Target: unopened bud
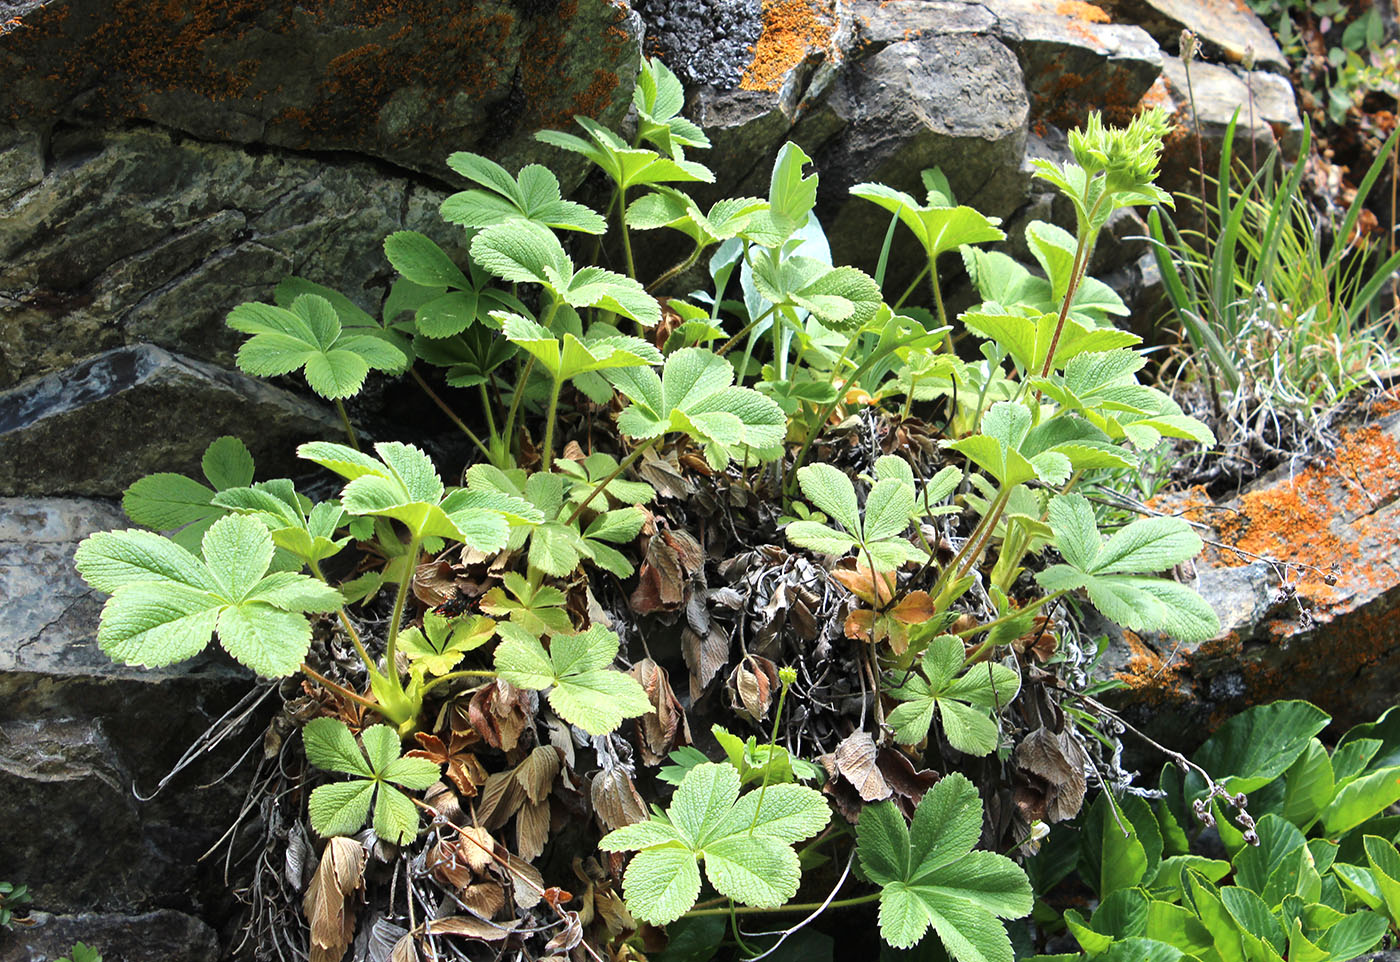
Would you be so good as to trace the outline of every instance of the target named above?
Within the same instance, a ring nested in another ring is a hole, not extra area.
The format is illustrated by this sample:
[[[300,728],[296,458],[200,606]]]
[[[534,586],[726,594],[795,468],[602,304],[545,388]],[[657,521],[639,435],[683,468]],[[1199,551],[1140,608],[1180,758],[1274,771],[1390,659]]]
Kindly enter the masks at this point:
[[[790,686],[795,683],[797,676],[796,669],[790,666],[784,666],[778,669],[778,677],[780,682],[785,688]]]
[[[1180,36],[1180,47],[1181,57],[1183,61],[1189,64],[1194,58],[1197,52],[1198,46],[1198,39],[1196,34],[1188,29],[1182,29]]]
[[[1253,71],[1256,60],[1256,54],[1252,44],[1246,46],[1242,60],[1242,66],[1247,71]]]

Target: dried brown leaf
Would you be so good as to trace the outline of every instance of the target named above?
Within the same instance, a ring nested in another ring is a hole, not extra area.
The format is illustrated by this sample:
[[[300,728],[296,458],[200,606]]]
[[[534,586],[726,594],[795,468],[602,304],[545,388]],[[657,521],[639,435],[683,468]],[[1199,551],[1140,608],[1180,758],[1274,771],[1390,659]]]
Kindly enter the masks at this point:
[[[730,637],[712,621],[708,634],[698,634],[688,625],[682,629],[682,651],[690,676],[690,694],[692,702],[698,699],[713,678],[727,664],[730,647]]]
[[[525,792],[516,779],[514,770],[489,775],[482,790],[477,810],[477,818],[487,829],[495,829],[504,825],[516,812],[526,800]]]
[[[310,925],[312,962],[339,962],[354,936],[356,920],[352,906],[348,904],[350,897],[362,887],[365,865],[365,854],[363,845],[351,838],[333,837],[327,842],[320,864],[312,878],[303,901],[303,911]]]
[[[691,734],[684,710],[670,684],[667,672],[648,657],[633,665],[630,673],[643,687],[654,708],[653,712],[645,714],[636,720],[637,741],[644,762],[648,765],[660,765],[670,752],[679,746],[691,744]]]
[[[548,953],[567,953],[581,943],[583,938],[583,929],[578,912],[566,910],[562,913],[566,923],[564,929],[557,933],[546,945],[544,950]]]
[[[621,768],[615,767],[601,772],[593,778],[590,793],[594,812],[607,831],[645,820],[648,816],[646,806],[630,777]]]
[[[529,693],[514,688],[505,681],[499,679],[479,690],[470,699],[468,713],[471,726],[491,747],[507,752],[514,750],[522,733],[533,724],[534,713]]]
[[[473,912],[485,918],[494,918],[505,908],[506,900],[504,888],[496,881],[486,881],[473,884],[462,890],[461,897],[463,904]]]
[[[682,473],[676,459],[657,454],[654,450],[648,450],[636,465],[637,473],[655,488],[659,496],[678,500],[687,498],[695,494],[695,487]]]
[[[541,854],[549,837],[550,819],[550,806],[548,800],[538,802],[528,801],[519,810],[516,817],[516,852],[522,858],[531,862]]]
[[[540,803],[548,796],[553,785],[561,770],[561,761],[558,751],[552,746],[537,746],[515,769],[515,778],[531,803]]]
[[[870,734],[864,731],[856,731],[839,743],[834,753],[836,767],[841,776],[849,780],[863,800],[867,802],[881,801],[890,798],[892,791],[877,764],[878,751]]]
[[[1030,806],[1017,799],[1029,821],[1039,818],[1051,823],[1073,818],[1082,806],[1086,789],[1085,770],[1089,760],[1083,747],[1069,730],[1054,733],[1043,727],[1031,733],[1018,744],[1013,756],[1014,764],[1037,779],[1043,800]]]
[[[509,936],[520,924],[520,920],[514,919],[499,924],[468,916],[455,916],[447,918],[425,921],[425,930],[428,935],[456,935],[486,941],[500,941]]]
[[[774,691],[779,685],[776,663],[767,658],[751,654],[745,656],[729,677],[729,689],[731,708],[742,713],[752,722],[760,721],[767,716]]]
[[[513,855],[507,854],[514,900],[518,908],[525,910],[533,909],[542,899],[544,890],[543,877],[529,862]]]
[[[404,934],[395,944],[388,962],[420,962],[414,938],[411,934]]]

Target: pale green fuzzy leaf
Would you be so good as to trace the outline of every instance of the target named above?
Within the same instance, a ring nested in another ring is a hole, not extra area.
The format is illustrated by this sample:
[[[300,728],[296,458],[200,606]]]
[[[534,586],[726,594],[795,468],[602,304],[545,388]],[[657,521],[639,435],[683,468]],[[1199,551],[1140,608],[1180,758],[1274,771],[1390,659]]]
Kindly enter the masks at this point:
[[[912,486],[894,478],[888,478],[879,481],[873,486],[867,495],[861,527],[864,541],[870,543],[896,537],[908,529],[909,519],[915,508],[915,494]]]
[[[265,574],[272,560],[274,545],[265,525],[253,518],[245,515],[229,515],[214,523],[205,534],[202,544],[202,552],[206,564],[221,586],[221,595],[233,604],[242,601]]]
[[[378,724],[364,729],[361,733],[361,740],[370,763],[370,767],[377,775],[381,775],[386,767],[399,756],[399,739],[393,729],[384,724]]]
[[[980,959],[1010,962],[1011,946],[997,917],[1014,918],[1030,912],[1032,901],[1029,882],[1022,870],[1003,855],[971,851],[981,831],[982,807],[976,790],[964,776],[954,774],[941,779],[921,800],[911,828],[891,801],[865,807],[857,827],[858,853],[867,878],[881,887],[881,934],[889,944],[906,948],[918,942],[931,925],[952,956],[962,962]]]
[[[985,712],[944,697],[937,701],[939,716],[944,735],[950,745],[963,753],[980,757],[990,754],[997,746],[997,727]]]
[[[1101,540],[1092,508],[1087,500],[1080,494],[1058,495],[1051,500],[1048,509],[1048,518],[1055,535],[1055,544],[1061,554],[1070,565],[1083,571],[1094,571],[1101,544]]]
[[[1203,544],[1185,519],[1172,517],[1139,518],[1115,533],[1098,551],[1092,571],[1098,574],[1137,573],[1158,572],[1190,559],[1202,550]]]
[[[617,729],[625,719],[646,714],[654,709],[645,691],[635,679],[619,671],[609,669],[584,671],[560,677],[556,686],[547,696],[551,705],[563,719],[593,735],[604,735]]]
[[[212,508],[210,503],[215,492],[203,484],[185,476],[171,473],[158,473],[145,476],[128,487],[124,493],[122,501],[123,510],[134,523],[159,531],[170,531],[202,520],[220,517],[224,511]]]
[[[422,233],[405,230],[390,234],[384,241],[384,251],[392,266],[404,277],[414,283],[428,287],[471,289],[473,285],[445,252],[433,241]]]
[[[637,537],[646,521],[646,514],[636,506],[604,512],[595,518],[584,532],[585,537],[621,544],[630,542]]]
[[[746,905],[775,908],[791,900],[796,893],[800,880],[800,870],[797,855],[791,846],[780,839],[756,834],[751,836],[741,832],[708,843],[703,850],[706,875],[716,890]]]
[[[648,294],[637,280],[597,267],[587,267],[578,271],[559,292],[565,301],[575,308],[595,306],[636,320],[651,327],[660,322],[660,307],[655,298]]]
[[[994,340],[1010,354],[1022,372],[1040,376],[1053,339],[1058,319],[1057,314],[1049,313],[1030,318],[1019,315],[969,312],[959,318],[974,334]],[[1109,328],[1086,328],[1071,317],[1066,319],[1055,353],[1054,368],[1061,368],[1072,358],[1082,353],[1107,351],[1140,343],[1141,338],[1128,332]]]
[[[521,688],[536,690],[546,689],[555,683],[555,670],[549,655],[536,637],[523,628],[513,624],[505,624],[498,627],[502,641],[496,648],[494,658],[496,671],[509,683]]]
[[[82,541],[75,552],[75,565],[86,582],[99,591],[114,592],[122,586],[146,582],[172,582],[208,592],[218,592],[221,587],[198,557],[168,539],[154,533],[137,529],[95,533]]]
[[[722,894],[750,905],[775,907],[793,898],[800,879],[798,860],[791,844],[821,832],[829,820],[829,806],[819,792],[793,784],[771,785],[740,797],[740,775],[733,765],[702,762],[687,769],[666,816],[611,832],[599,845],[605,850],[641,849],[626,872],[625,887],[629,910],[645,919],[673,920],[693,905],[700,888],[696,862],[703,859],[710,882]],[[758,804],[760,794],[764,796],[761,810]]]
[[[441,773],[441,764],[419,757],[397,757],[384,766],[379,773],[383,779],[413,790],[425,790],[437,781]]]
[[[325,770],[370,777],[375,774],[366,761],[360,747],[344,722],[328,717],[321,717],[310,720],[302,729],[303,744],[307,759],[310,763]]]
[[[470,255],[485,269],[506,281],[546,284],[573,277],[573,266],[558,239],[550,229],[529,221],[515,220],[486,228],[473,238]]]
[[[430,457],[415,446],[398,442],[381,442],[375,444],[374,449],[392,476],[401,483],[410,501],[435,504],[442,499],[444,488]]]
[[[688,848],[672,847],[649,847],[633,857],[624,876],[624,892],[628,909],[635,917],[656,925],[664,925],[674,921],[694,905],[699,895],[701,878],[695,853]]]
[[[298,457],[318,464],[350,480],[369,474],[383,474],[384,466],[374,457],[344,445],[332,442],[315,441],[301,444],[297,450]]]
[[[375,782],[358,780],[350,782],[322,785],[313,790],[308,801],[308,811],[313,828],[323,837],[354,834],[363,826],[368,815],[375,790]]]
[[[815,205],[818,180],[817,174],[803,176],[803,168],[812,161],[802,149],[792,142],[786,142],[776,157],[770,181],[769,201],[770,209],[769,215],[778,232],[784,239],[803,225]]]
[[[206,449],[201,460],[202,471],[215,490],[250,485],[254,475],[254,464],[252,456],[247,447],[240,439],[232,436],[223,436],[213,441]]]
[[[403,845],[411,843],[418,833],[419,822],[418,809],[407,796],[386,784],[380,783],[374,806],[373,825],[376,835],[392,844]]]
[[[113,660],[125,664],[156,668],[184,661],[198,654],[206,647],[214,632],[222,602],[212,594],[167,582],[130,584],[120,589],[103,605],[97,637],[100,648]]]
[[[344,604],[344,599],[337,589],[314,578],[292,572],[276,572],[261,579],[247,595],[246,602],[261,602],[286,611],[295,612],[312,612],[335,611]]]
[[[222,647],[238,661],[264,677],[272,678],[290,676],[299,669],[310,647],[311,629],[304,615],[294,612],[283,611],[261,602],[249,602],[237,607],[226,607],[219,616],[217,632]]]
[[[854,538],[817,523],[799,520],[791,522],[785,527],[785,535],[790,542],[818,553],[832,555],[843,555],[858,544]]]
[[[839,523],[849,534],[858,535],[861,530],[858,504],[853,484],[847,475],[831,465],[819,463],[801,468],[798,472],[798,481],[804,496],[820,510]]]

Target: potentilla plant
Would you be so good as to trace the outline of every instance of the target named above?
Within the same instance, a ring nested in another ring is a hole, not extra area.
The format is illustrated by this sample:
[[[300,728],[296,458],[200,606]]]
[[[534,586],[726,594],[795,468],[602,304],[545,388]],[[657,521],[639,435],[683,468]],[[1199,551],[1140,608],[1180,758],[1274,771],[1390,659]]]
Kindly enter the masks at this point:
[[[306,726],[305,749],[316,767],[352,776],[310,793],[310,825],[324,836],[373,829],[382,840],[414,845],[424,810],[444,833],[443,810],[408,794],[429,790],[446,764],[459,790],[476,789],[459,754],[479,736],[509,760],[483,789],[482,805],[521,808],[519,838],[549,825],[548,785],[580,744],[602,764],[591,797],[608,828],[603,850],[636,853],[621,882],[632,917],[659,925],[714,914],[737,916],[807,907],[790,905],[820,844],[849,845],[875,890],[828,905],[880,904],[880,930],[891,946],[913,946],[931,929],[958,962],[1012,958],[1002,921],[1030,910],[1024,873],[1005,857],[972,850],[980,838],[981,799],[963,775],[947,775],[921,798],[911,824],[892,802],[866,806],[855,841],[810,782],[821,770],[778,745],[779,721],[798,674],[777,668],[762,684],[782,687],[766,747],[716,726],[727,759],[710,763],[691,747],[661,774],[676,796],[647,815],[612,741],[632,727],[679,730],[684,711],[655,672],[618,670],[625,630],[599,606],[590,585],[634,577],[640,537],[667,544],[666,511],[638,467],[665,447],[697,471],[744,479],[787,500],[786,540],[819,556],[852,555],[857,567],[835,574],[867,605],[847,623],[878,650],[879,697],[895,707],[869,738],[987,755],[1005,742],[997,718],[1019,696],[1020,677],[996,657],[1049,603],[1080,593],[1124,626],[1197,640],[1219,631],[1213,612],[1187,587],[1153,575],[1192,557],[1202,546],[1183,520],[1143,519],[1106,536],[1080,485],[1097,471],[1130,469],[1165,436],[1208,443],[1211,435],[1160,391],[1137,382],[1136,336],[1102,325],[1077,295],[1097,234],[1113,208],[1166,201],[1152,183],[1165,117],[1150,111],[1123,131],[1092,123],[1072,137],[1073,162],[1038,170],[1071,198],[1080,217],[1072,257],[1064,238],[1042,229],[1048,289],[1025,283],[1022,301],[987,301],[956,323],[983,343],[980,367],[952,355],[936,271],[939,256],[1004,237],[994,221],[953,202],[945,180],[929,175],[926,202],[875,184],[856,188],[914,233],[928,261],[937,314],[887,305],[877,278],[832,262],[815,214],[817,176],[795,144],[778,152],[766,198],[730,198],[701,209],[683,189],[714,176],[686,154],[709,143],[680,113],[684,93],[668,70],[649,61],[639,82],[633,142],[582,118],[585,137],[549,131],[540,138],[598,165],[614,188],[607,217],[562,197],[556,176],[537,164],[513,174],[477,154],[455,153],[449,163],[473,185],[443,203],[443,218],[465,230],[459,259],[422,233],[399,231],[384,243],[398,274],[377,319],[326,287],[288,278],[270,303],[236,306],[228,323],[249,336],[237,359],[249,374],[303,374],[310,389],[336,402],[347,436],[302,444],[299,458],[341,479],[336,498],[313,503],[288,479],[258,481],[242,442],[220,438],[204,457],[204,482],[167,473],[136,482],[123,504],[139,529],[95,534],[80,545],[75,563],[92,586],[108,593],[97,641],[120,662],[162,667],[199,654],[214,636],[233,658],[265,678],[302,673],[339,699],[344,715]],[[878,457],[866,478],[806,458],[847,395],[911,392],[919,378],[944,378],[977,401],[940,442],[950,463],[925,480],[903,455]],[[470,440],[474,459],[445,475],[421,447],[392,440],[364,446],[341,401],[361,391],[370,371],[412,380]],[[673,230],[692,242],[687,256],[644,287],[632,256],[632,231]],[[421,611],[428,573],[459,559],[485,570],[479,598],[452,593]],[[359,655],[368,690],[311,651],[317,619]],[[969,628],[955,622],[989,551],[996,554],[986,587],[997,611]],[[979,520],[946,558],[928,542],[932,521],[971,508]],[[713,290],[657,300],[708,252]],[[1036,566],[1040,595],[1015,598],[1026,558],[1054,547],[1062,560]],[[614,220],[625,274],[590,262],[608,248],[607,221]],[[632,793],[621,808],[600,805],[600,787],[624,780]],[[355,608],[392,588],[388,618],[366,619]],[[597,425],[610,408],[612,431],[571,432],[570,411]],[[478,862],[520,868],[481,842]],[[459,415],[446,392],[467,391],[473,411]],[[505,737],[492,727],[515,711],[525,719]],[[412,736],[426,748],[403,755],[397,742]]]

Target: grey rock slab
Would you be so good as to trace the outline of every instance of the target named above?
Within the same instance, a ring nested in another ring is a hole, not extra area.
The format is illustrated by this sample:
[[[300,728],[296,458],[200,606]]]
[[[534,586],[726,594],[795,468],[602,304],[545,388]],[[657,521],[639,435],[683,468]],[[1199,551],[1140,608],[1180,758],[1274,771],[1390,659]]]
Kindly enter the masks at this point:
[[[402,228],[421,230],[450,247],[465,235],[436,214],[444,193],[401,177],[386,176],[382,166],[360,160],[311,158],[284,151],[250,152],[234,146],[201,142],[152,128],[107,132],[83,130],[55,133],[36,162],[31,152],[37,134],[0,126],[0,138],[14,144],[0,155],[0,183],[11,171],[22,188],[0,201],[0,388],[70,365],[82,357],[124,344],[150,342],[228,366],[242,337],[224,324],[229,311],[244,300],[270,301],[276,284],[289,273],[334,287],[371,312],[377,311],[393,273],[381,249],[384,236]]]
[[[1102,110],[1110,122],[1126,123],[1162,71],[1162,55],[1157,43],[1148,33],[1135,25],[1106,22],[1109,18],[1098,8],[1086,3],[1055,0],[986,0],[986,7],[997,19],[995,33],[1018,53],[1031,103],[1032,117],[1067,129],[1082,125],[1091,110]]]
[[[211,785],[259,733],[249,728],[177,778],[150,802],[137,801],[132,789],[150,793],[184,751],[217,718],[252,686],[251,676],[228,659],[212,654],[166,669],[149,670],[113,665],[96,645],[95,637],[102,596],[88,588],[73,569],[72,558],[80,539],[95,531],[129,526],[110,502],[87,499],[0,498],[0,596],[6,616],[0,622],[0,808],[0,841],[5,879],[30,885],[36,905],[52,911],[143,911],[157,907],[192,908],[202,899],[196,860],[222,833],[236,814],[245,784],[240,774]],[[128,956],[143,959],[163,957],[152,952]]]
[[[1286,72],[1288,65],[1270,29],[1245,3],[1234,0],[1106,0],[1102,5],[1112,11],[1115,20],[1138,24],[1152,34],[1165,49],[1177,51],[1180,31],[1184,28],[1192,30],[1202,40],[1207,56],[1219,56],[1236,63],[1243,60],[1247,50],[1252,49],[1257,65]]]
[[[735,88],[753,57],[753,48],[763,29],[761,0],[636,0],[634,6],[646,25],[646,49],[662,59],[687,87],[711,85],[722,91]]]
[[[99,952],[105,962],[215,962],[219,957],[219,946],[214,930],[193,916],[170,910],[160,910],[137,915],[85,912],[69,915],[55,915],[45,912],[33,912],[34,925],[8,932],[0,931],[0,962],[46,962],[68,956],[74,944],[80,941]]]
[[[240,436],[250,447],[264,477],[295,463],[294,446],[305,439],[338,437],[343,429],[328,408],[265,382],[147,345],[117,348],[0,393],[0,494],[118,496],[130,483],[147,474],[164,470],[197,475],[200,457],[210,441],[225,434]]]
[[[843,14],[848,18],[850,38],[844,54],[851,59],[860,59],[877,53],[892,43],[920,40],[932,36],[994,33],[999,20],[986,3],[957,0],[902,0],[892,3],[879,0],[854,0],[842,6]]]
[[[1167,95],[1175,109],[1180,135],[1170,138],[1163,153],[1160,182],[1164,188],[1199,193],[1198,182],[1191,171],[1198,168],[1191,100],[1193,90],[1207,172],[1217,171],[1221,147],[1229,122],[1239,112],[1232,157],[1249,166],[1257,159],[1261,165],[1276,144],[1288,160],[1297,156],[1303,129],[1291,83],[1284,77],[1264,71],[1249,72],[1198,61],[1191,63],[1189,88],[1186,66],[1180,58],[1168,56],[1164,62],[1163,78]]]
[[[1019,64],[1013,52],[993,37],[969,34],[893,43],[871,56],[847,66],[825,94],[824,110],[799,123],[793,135],[801,142],[804,126],[832,125],[826,113],[842,123],[812,151],[821,178],[818,203],[835,261],[873,271],[889,215],[871,203],[849,196],[849,188],[859,182],[875,181],[922,196],[920,171],[937,165],[945,172],[959,201],[990,215],[1005,217],[1023,205],[1029,180],[1022,166],[1029,107]],[[892,285],[913,275],[922,255],[897,235],[888,279]]]
[[[266,144],[300,150],[352,151],[446,178],[446,155],[459,148],[487,152],[519,165],[533,149],[533,130],[571,125],[575,113],[615,124],[627,111],[640,57],[640,21],[625,3],[603,0],[438,2],[434,0],[356,0],[330,5],[278,0],[195,0],[154,11],[132,9],[122,0],[56,0],[20,12],[21,26],[0,37],[0,71],[7,93],[0,120],[114,126],[132,121],[151,122],[208,140]]]

